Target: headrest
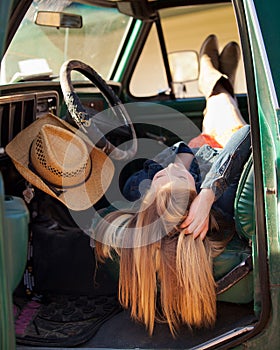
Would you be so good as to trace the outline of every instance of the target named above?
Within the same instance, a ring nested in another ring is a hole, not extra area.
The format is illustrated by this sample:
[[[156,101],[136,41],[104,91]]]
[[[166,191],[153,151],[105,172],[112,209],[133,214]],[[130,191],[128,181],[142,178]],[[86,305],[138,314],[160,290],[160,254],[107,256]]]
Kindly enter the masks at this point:
[[[252,155],[248,161],[245,165],[241,176],[235,199],[235,220],[237,233],[242,237],[250,239],[255,233],[255,223],[254,200],[254,181],[253,164]]]

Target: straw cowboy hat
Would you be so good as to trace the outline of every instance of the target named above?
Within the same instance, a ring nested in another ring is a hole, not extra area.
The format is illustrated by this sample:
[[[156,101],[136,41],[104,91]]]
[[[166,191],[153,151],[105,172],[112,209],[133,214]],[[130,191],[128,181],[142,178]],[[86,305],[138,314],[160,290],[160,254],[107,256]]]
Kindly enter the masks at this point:
[[[90,207],[100,199],[110,185],[114,172],[114,166],[110,158],[102,151],[94,146],[92,142],[81,132],[63,120],[51,114],[47,115],[38,119],[18,134],[6,147],[6,152],[11,158],[15,166],[23,177],[37,188],[54,197],[63,203],[69,208],[73,210],[84,210]]]

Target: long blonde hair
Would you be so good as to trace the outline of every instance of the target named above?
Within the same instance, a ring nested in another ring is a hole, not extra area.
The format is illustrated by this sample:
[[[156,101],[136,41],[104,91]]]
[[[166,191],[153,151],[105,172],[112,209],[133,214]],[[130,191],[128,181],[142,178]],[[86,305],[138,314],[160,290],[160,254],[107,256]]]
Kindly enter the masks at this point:
[[[209,327],[215,323],[216,315],[216,284],[213,276],[212,265],[213,257],[219,254],[224,247],[224,243],[206,238],[202,241],[200,238],[194,239],[193,235],[184,233],[180,228],[180,224],[188,214],[189,207],[196,195],[194,191],[187,190],[184,184],[178,183],[169,183],[156,191],[148,190],[137,213],[114,212],[106,216],[96,228],[96,255],[100,262],[111,255],[111,250],[116,251],[120,258],[119,287],[119,300],[124,308],[131,308],[131,317],[144,323],[149,333],[153,333],[155,320],[168,323],[171,332],[174,337],[181,323],[185,324],[191,327]],[[217,224],[212,224],[212,231],[217,230]]]

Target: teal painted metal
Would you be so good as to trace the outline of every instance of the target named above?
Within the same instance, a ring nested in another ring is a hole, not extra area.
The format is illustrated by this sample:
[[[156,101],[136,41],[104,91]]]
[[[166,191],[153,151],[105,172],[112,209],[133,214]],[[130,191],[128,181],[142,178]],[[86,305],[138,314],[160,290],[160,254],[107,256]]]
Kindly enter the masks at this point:
[[[280,152],[279,129],[279,114],[277,94],[277,90],[280,80],[275,79],[279,70],[274,67],[276,56],[280,61],[280,50],[274,44],[271,48],[271,43],[267,43],[266,39],[268,34],[263,32],[264,25],[260,28],[263,36],[263,41],[264,47],[262,47],[262,43],[257,34],[258,30],[253,19],[252,9],[248,5],[247,10],[248,21],[250,32],[251,45],[254,63],[254,72],[255,76],[260,128],[261,144],[264,182],[263,185],[266,190],[265,201],[265,209],[266,213],[268,237],[267,241],[268,247],[268,254],[270,266],[270,282],[275,285],[279,284],[279,268],[280,264],[279,247],[280,227],[278,214],[279,194],[279,166]],[[269,6],[271,13],[275,13],[280,7],[278,2],[274,2],[276,7]],[[278,51],[278,53],[273,53],[274,58],[269,58],[269,52]],[[272,36],[274,37],[276,32],[280,39],[279,31],[273,30]],[[267,26],[269,20],[265,18]],[[265,56],[267,52],[267,61]]]
[[[3,51],[5,47],[5,43],[7,34],[8,23],[12,7],[13,3],[12,1],[5,0],[1,0],[3,1],[0,1],[0,24],[1,22],[0,29],[0,50],[1,56],[2,58]]]
[[[12,300],[11,285],[8,272],[8,266],[7,247],[4,235],[4,226],[5,228],[3,212],[4,214],[4,194],[3,179],[0,173],[0,282],[1,280],[0,287],[0,348],[4,350],[11,350],[15,349],[14,322],[12,310]]]
[[[280,97],[280,72],[279,68],[280,56],[280,49],[279,51],[280,43],[279,17],[280,9],[280,2],[277,0],[271,0],[267,1],[259,0],[253,0],[258,17],[258,19],[261,29],[270,66],[277,95],[279,101]]]
[[[142,21],[138,20],[137,20],[134,26],[132,33],[130,37],[127,45],[125,49],[124,53],[120,62],[117,70],[113,78],[114,81],[120,81],[122,77],[124,70],[130,55],[133,49],[135,42],[135,41],[140,30],[142,25]]]
[[[260,130],[261,153],[264,195],[264,203],[266,231],[267,257],[269,276],[269,287],[271,303],[271,314],[266,325],[259,334],[246,342],[247,349],[254,349],[267,348],[268,344],[270,349],[278,349],[280,344],[279,329],[279,314],[280,308],[279,304],[280,292],[279,282],[280,250],[280,231],[278,207],[279,207],[279,165],[280,153],[279,130],[279,108],[280,86],[280,72],[279,68],[280,54],[280,33],[278,29],[280,4],[277,0],[264,1],[260,0],[244,0],[243,2],[245,7],[247,26],[249,34],[250,46],[253,62],[254,79],[256,87],[258,117]]]

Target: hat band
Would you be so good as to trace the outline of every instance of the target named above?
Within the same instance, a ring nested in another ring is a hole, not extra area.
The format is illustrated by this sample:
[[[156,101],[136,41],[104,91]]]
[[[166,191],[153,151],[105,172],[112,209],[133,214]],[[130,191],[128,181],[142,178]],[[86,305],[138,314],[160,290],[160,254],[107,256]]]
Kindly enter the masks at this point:
[[[92,162],[90,156],[89,158],[90,164],[90,168],[86,178],[81,182],[73,185],[65,185],[61,186],[56,184],[54,184],[47,180],[42,176],[38,172],[35,168],[32,162],[31,157],[31,150],[33,142],[32,142],[29,149],[29,159],[28,168],[38,176],[50,189],[50,190],[54,192],[57,197],[66,192],[68,191],[64,189],[67,189],[74,188],[78,187],[84,183],[90,178],[92,171]]]

